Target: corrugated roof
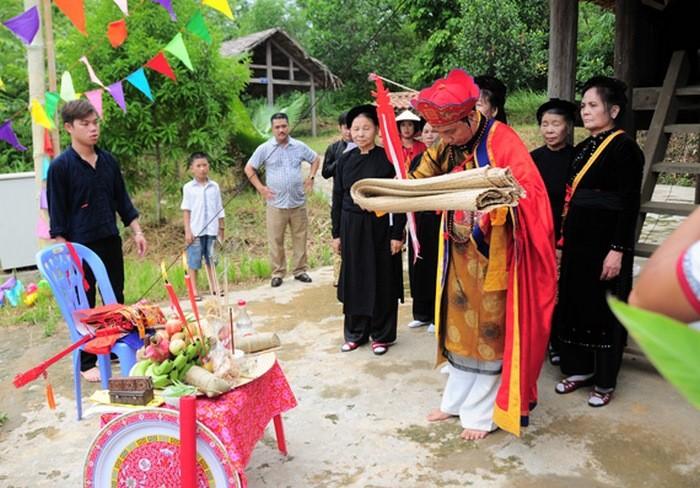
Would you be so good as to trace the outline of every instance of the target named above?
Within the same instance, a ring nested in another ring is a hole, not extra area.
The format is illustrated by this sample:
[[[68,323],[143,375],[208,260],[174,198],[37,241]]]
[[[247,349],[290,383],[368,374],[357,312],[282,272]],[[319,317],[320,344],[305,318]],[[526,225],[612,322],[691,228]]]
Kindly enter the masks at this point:
[[[317,59],[307,54],[301,45],[284,31],[282,29],[272,28],[242,37],[223,42],[220,49],[221,55],[225,57],[231,57],[252,51],[257,47],[263,45],[270,38],[285,50],[294,58],[295,62],[313,74],[316,83],[319,88],[330,88],[335,89],[342,86],[342,80],[332,73],[326,65]]]

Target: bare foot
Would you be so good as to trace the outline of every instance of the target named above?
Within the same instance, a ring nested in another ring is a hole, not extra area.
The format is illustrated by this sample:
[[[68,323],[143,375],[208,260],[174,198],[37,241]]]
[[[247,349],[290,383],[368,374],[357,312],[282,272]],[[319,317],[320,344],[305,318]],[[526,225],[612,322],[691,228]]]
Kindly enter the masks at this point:
[[[463,439],[468,440],[479,440],[485,438],[490,432],[480,430],[468,429],[464,429],[460,435]]]
[[[81,376],[87,381],[93,383],[100,382],[101,379],[99,369],[96,367],[94,367],[90,369],[85,371],[81,371]]]
[[[427,420],[431,422],[439,421],[443,421],[453,417],[455,417],[452,415],[444,412],[438,409],[433,409],[427,416]]]

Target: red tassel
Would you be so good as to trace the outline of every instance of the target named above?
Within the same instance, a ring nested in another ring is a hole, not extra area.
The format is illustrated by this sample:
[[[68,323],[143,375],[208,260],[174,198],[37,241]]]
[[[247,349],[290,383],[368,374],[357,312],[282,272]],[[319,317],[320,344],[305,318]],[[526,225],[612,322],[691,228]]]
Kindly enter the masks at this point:
[[[48,376],[46,372],[44,374],[45,381],[46,379],[45,393],[49,409],[54,410],[56,409],[56,404],[53,390],[52,386],[48,380]]]

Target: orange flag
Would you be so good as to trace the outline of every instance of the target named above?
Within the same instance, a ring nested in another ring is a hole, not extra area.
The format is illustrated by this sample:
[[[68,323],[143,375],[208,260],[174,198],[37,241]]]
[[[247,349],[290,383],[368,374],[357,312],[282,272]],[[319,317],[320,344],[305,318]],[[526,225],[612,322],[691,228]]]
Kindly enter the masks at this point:
[[[56,5],[69,19],[82,34],[87,35],[84,8],[84,0],[53,0]]]
[[[112,22],[108,25],[107,36],[113,48],[116,48],[122,45],[125,41],[127,37],[127,28],[126,24],[125,19],[120,19],[122,20]]]
[[[147,62],[145,66],[170,78],[174,81],[177,79],[162,51],[155,56]]]

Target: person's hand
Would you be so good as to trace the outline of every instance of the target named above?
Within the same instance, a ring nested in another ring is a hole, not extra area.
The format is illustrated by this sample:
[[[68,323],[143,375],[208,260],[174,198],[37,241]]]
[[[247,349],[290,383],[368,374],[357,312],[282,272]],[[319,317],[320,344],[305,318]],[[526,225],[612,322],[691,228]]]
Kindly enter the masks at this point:
[[[194,240],[194,236],[191,230],[186,230],[185,233],[185,240],[187,245],[190,245]]]
[[[307,193],[309,193],[313,188],[314,183],[314,179],[310,177],[307,177],[304,182],[304,191]]]
[[[391,239],[390,244],[391,254],[394,255],[401,252],[402,250],[403,245],[403,241],[399,240],[395,240]]]
[[[275,194],[270,188],[266,186],[262,186],[259,192],[266,200],[270,200],[274,198]]]
[[[613,279],[619,275],[621,269],[622,259],[623,253],[619,251],[610,250],[607,255],[603,263],[603,265],[600,280],[609,280]]]
[[[341,254],[341,239],[339,238],[334,238],[332,241],[331,245],[334,252],[339,255]]]
[[[137,248],[138,256],[143,257],[147,250],[147,242],[142,231],[135,233],[133,238]]]

